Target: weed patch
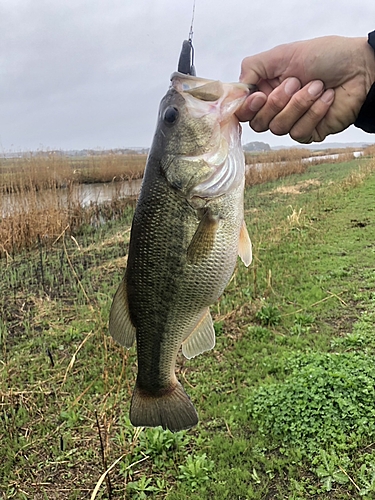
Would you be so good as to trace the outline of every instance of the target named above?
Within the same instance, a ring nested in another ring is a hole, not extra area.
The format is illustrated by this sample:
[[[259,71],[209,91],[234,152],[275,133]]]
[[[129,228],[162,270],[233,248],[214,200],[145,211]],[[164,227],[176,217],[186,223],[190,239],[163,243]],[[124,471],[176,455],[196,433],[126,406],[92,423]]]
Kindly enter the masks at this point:
[[[255,421],[261,433],[265,435],[271,434],[284,449],[286,442],[311,457],[321,449],[342,450],[349,451],[352,447],[356,448],[363,438],[372,439],[375,435],[375,368],[372,358],[354,353],[324,353],[313,353],[302,355],[297,355],[286,360],[286,377],[284,382],[260,387],[247,403],[249,414]]]

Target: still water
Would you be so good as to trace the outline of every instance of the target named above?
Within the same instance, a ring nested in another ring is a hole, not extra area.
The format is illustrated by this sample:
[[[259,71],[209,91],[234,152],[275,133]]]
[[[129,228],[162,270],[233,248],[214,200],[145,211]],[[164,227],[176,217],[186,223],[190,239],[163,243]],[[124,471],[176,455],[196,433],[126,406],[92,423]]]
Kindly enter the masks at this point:
[[[114,197],[121,198],[133,197],[139,194],[142,178],[130,181],[105,184],[101,183],[76,186],[79,188],[79,198],[82,206],[86,206],[92,203],[100,204],[112,200]]]
[[[27,193],[20,194],[18,193],[5,194],[1,195],[0,204],[0,211],[2,218],[21,211],[23,213],[27,212],[28,207],[37,205],[41,209],[49,204],[49,199],[59,197],[56,206],[64,207],[68,206],[69,202],[78,203],[82,206],[87,206],[92,203],[99,204],[110,201],[114,198],[120,198],[133,197],[139,194],[142,179],[136,179],[136,180],[114,183],[77,184],[72,186],[68,189],[64,188],[51,191],[45,190],[31,194],[29,197]]]

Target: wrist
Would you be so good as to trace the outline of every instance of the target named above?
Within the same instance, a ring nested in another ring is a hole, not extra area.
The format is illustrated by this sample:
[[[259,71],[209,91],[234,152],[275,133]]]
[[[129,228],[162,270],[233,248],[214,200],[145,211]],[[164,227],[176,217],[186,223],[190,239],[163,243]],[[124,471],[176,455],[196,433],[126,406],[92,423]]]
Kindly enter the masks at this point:
[[[375,133],[375,58],[375,31],[370,33],[369,34],[364,47],[363,47],[365,58],[364,68],[366,77],[365,79],[366,93],[366,98],[354,123],[355,126],[369,133]]]
[[[359,37],[357,38],[347,38],[352,46],[350,53],[350,59],[348,62],[346,69],[348,73],[359,77],[358,82],[360,86],[361,95],[363,93],[365,98],[375,81],[375,50],[369,45],[367,37]]]
[[[363,53],[365,57],[364,67],[366,74],[366,83],[365,81],[366,89],[366,95],[367,95],[375,81],[375,31],[369,33],[368,38],[364,39],[363,48]]]

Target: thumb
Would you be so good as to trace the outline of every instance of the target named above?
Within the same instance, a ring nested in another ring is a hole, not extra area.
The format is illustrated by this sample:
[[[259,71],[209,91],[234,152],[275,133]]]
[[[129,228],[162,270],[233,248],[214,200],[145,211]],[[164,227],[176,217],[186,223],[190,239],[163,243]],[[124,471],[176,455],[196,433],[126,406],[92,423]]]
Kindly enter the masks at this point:
[[[256,84],[261,80],[271,80],[283,76],[292,55],[291,46],[287,44],[284,44],[267,51],[251,56],[244,58],[241,64],[241,72],[239,81],[243,83],[252,84]],[[295,75],[284,75],[284,77],[291,76],[297,76]]]
[[[262,54],[258,54],[260,55],[246,57],[241,64],[241,71],[239,79],[240,82],[248,84],[258,84],[261,79],[267,79],[267,73],[263,63]]]

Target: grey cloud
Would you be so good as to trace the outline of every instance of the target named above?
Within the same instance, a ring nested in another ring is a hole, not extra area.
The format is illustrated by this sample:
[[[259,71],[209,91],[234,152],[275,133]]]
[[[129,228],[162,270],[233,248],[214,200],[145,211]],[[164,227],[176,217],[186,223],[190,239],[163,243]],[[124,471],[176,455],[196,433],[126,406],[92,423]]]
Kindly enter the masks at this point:
[[[175,70],[182,41],[188,34],[191,17],[192,1],[151,0],[89,0],[56,2],[39,0],[3,0],[0,6],[0,145],[5,149],[34,149],[41,146],[61,149],[93,147],[149,146],[154,130],[158,103],[168,87],[170,74]],[[237,80],[242,58],[284,42],[328,34],[364,36],[375,27],[371,24],[375,8],[372,0],[359,0],[344,7],[341,0],[314,2],[298,0],[251,2],[244,0],[221,2],[214,0],[196,0],[194,39],[198,74],[204,77]],[[256,140],[261,137],[244,127],[244,136]],[[269,143],[288,143],[288,139],[269,136]],[[372,137],[362,133],[363,141]]]

